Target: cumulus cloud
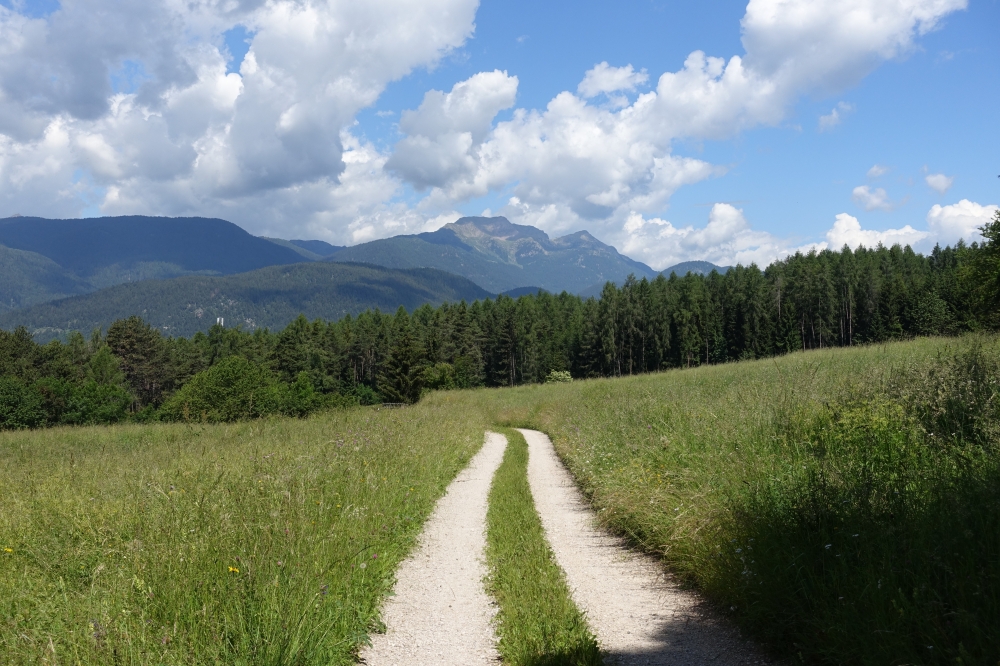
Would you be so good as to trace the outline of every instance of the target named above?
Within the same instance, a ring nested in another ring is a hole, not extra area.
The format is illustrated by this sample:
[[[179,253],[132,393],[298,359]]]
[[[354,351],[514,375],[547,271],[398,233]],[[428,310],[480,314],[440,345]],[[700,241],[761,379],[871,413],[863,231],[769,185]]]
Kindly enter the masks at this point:
[[[870,178],[878,178],[885,174],[889,171],[889,167],[879,164],[875,164],[868,170],[867,175]]]
[[[662,73],[645,92],[646,72],[601,63],[586,73],[577,91],[557,94],[543,110],[515,109],[509,119],[497,123],[496,115],[516,102],[517,77],[499,71],[478,73],[447,91],[429,91],[419,107],[400,116],[401,141],[390,155],[356,139],[349,130],[358,111],[373,104],[388,83],[419,67],[432,65],[472,35],[477,0],[372,0],[360,3],[343,0],[115,0],[65,0],[52,15],[36,19],[0,5],[0,206],[8,211],[72,216],[88,205],[108,213],[196,214],[226,216],[258,233],[314,236],[347,243],[416,229],[452,213],[461,201],[510,188],[509,214],[555,232],[586,226],[610,239],[625,239],[624,226],[633,213],[656,219],[676,189],[724,173],[724,168],[672,153],[676,139],[725,139],[753,126],[778,124],[801,95],[833,95],[857,82],[883,61],[905,54],[949,13],[965,7],[966,0],[750,0],[741,23],[744,53],[724,59],[694,51],[677,71]],[[240,25],[250,36],[249,51],[233,73],[223,35]],[[415,209],[398,202],[401,181],[427,192]]]
[[[819,117],[818,124],[820,132],[830,131],[841,123],[844,116],[855,110],[852,104],[844,102],[840,102],[833,108],[830,113]]]
[[[917,230],[908,225],[900,229],[891,229],[883,231],[868,230],[862,229],[860,222],[857,218],[845,213],[837,214],[833,227],[826,234],[828,246],[834,249],[839,249],[846,245],[855,250],[861,245],[872,249],[880,244],[887,247],[898,244],[904,246],[908,245],[912,246],[930,237],[930,233]]]
[[[954,177],[949,177],[942,173],[930,174],[925,177],[925,181],[927,185],[937,192],[942,195],[946,193],[951,187],[954,181]]]
[[[427,92],[418,110],[403,112],[399,128],[409,136],[398,143],[387,167],[421,189],[443,185],[457,174],[465,173],[474,168],[475,158],[473,154],[492,127],[492,122],[496,114],[514,105],[518,84],[518,78],[498,70],[491,72],[483,72],[456,84],[449,93],[434,90]]]
[[[981,205],[963,198],[957,203],[944,206],[935,204],[928,213],[926,218],[929,230],[933,233],[938,241],[943,244],[952,244],[963,238],[968,243],[981,240],[980,228],[990,222],[998,211],[998,205]]]
[[[359,4],[338,0],[244,0],[180,3],[169,0],[68,0],[48,17],[35,19],[0,5],[0,204],[3,208],[50,215],[76,215],[88,197],[106,212],[124,207],[163,214],[226,212],[226,216],[259,232],[273,230],[278,203],[299,198],[323,206],[352,189],[344,135],[359,110],[373,104],[388,82],[406,75],[415,67],[432,65],[450,50],[461,45],[472,32],[477,0],[376,0]],[[241,25],[252,35],[249,51],[236,72],[228,72],[223,33]],[[306,210],[295,204],[279,218],[306,226],[334,214],[325,206]],[[118,72],[140,72],[140,76],[118,77]],[[113,81],[130,79],[117,89]]]
[[[677,139],[726,139],[750,127],[780,123],[795,100],[805,94],[829,94],[854,84],[880,63],[911,51],[918,36],[932,30],[944,16],[965,6],[966,0],[914,0],[903,3],[862,0],[843,2],[804,0],[751,0],[742,21],[744,55],[723,59],[697,51],[690,54],[679,71],[662,73],[652,89],[622,104],[595,104],[591,98],[636,89],[641,81],[632,67],[616,68],[603,62],[588,72],[575,93],[561,92],[540,110],[515,109],[510,120],[495,122],[480,141],[465,135],[462,126],[440,113],[448,131],[408,133],[398,149],[415,156],[420,152],[430,157],[428,167],[404,166],[402,157],[391,160],[399,175],[415,186],[431,188],[421,205],[427,210],[455,208],[456,203],[510,188],[516,200],[506,211],[523,223],[536,222],[552,233],[585,226],[602,237],[613,238],[632,212],[655,218],[677,188],[725,173],[723,168],[672,153]],[[862,190],[865,205],[883,209],[892,206],[884,192]],[[842,101],[834,110],[837,121],[852,107]]]
[[[585,77],[578,86],[577,91],[583,98],[591,98],[599,95],[623,91],[634,91],[639,85],[644,84],[648,81],[648,75],[645,69],[635,73],[631,64],[624,67],[612,67],[606,62],[602,62],[586,72]]]
[[[753,229],[746,219],[743,210],[726,203],[717,203],[712,206],[706,227],[698,228],[691,225],[680,227],[658,217],[646,218],[638,212],[630,213],[622,226],[620,244],[627,255],[641,259],[655,269],[660,270],[685,260],[707,260],[719,265],[754,264],[763,266],[795,252],[824,248],[824,244],[797,245],[788,239],[781,239],[767,232]]]
[[[867,211],[880,210],[887,211],[892,210],[893,206],[885,189],[881,188],[873,189],[868,185],[855,187],[852,193],[852,200],[860,207]]]

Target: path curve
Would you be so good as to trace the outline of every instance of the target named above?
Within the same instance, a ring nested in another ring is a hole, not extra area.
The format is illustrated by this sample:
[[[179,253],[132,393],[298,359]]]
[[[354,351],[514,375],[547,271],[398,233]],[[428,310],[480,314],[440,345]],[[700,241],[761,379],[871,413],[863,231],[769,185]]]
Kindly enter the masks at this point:
[[[606,658],[605,663],[633,666],[667,664],[682,666],[707,664],[728,666],[771,663],[756,647],[741,638],[736,630],[727,623],[711,616],[693,593],[684,590],[674,583],[655,559],[631,551],[618,539],[597,528],[595,518],[570,475],[559,459],[549,438],[538,431],[520,429],[529,446],[528,476],[532,494],[548,540],[558,563],[565,572],[574,602],[584,612]]]
[[[484,446],[450,485],[425,525],[416,551],[400,564],[393,596],[388,598],[381,612],[387,633],[372,636],[372,646],[361,653],[363,663],[373,666],[414,666],[418,665],[473,666],[499,663],[499,656],[495,648],[496,639],[492,624],[495,609],[484,589],[484,578],[487,573],[484,559],[487,500],[492,479],[502,460],[507,441],[502,435],[487,432]]]

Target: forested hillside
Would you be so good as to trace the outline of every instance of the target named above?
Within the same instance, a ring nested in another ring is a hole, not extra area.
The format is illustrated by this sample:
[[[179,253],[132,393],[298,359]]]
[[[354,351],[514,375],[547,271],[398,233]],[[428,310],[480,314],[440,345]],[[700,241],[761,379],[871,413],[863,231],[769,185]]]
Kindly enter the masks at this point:
[[[91,291],[89,284],[46,257],[34,252],[13,249],[0,245],[0,313],[60,298]]]
[[[484,298],[491,295],[466,279],[432,269],[392,270],[381,267],[351,264],[305,263],[285,266],[275,266],[230,276],[191,276],[118,285],[93,293],[0,314],[0,328],[27,327],[37,339],[44,341],[65,336],[72,331],[106,330],[115,320],[137,315],[169,336],[189,336],[199,331],[205,331],[221,317],[229,328],[239,326],[248,331],[261,327],[281,329],[303,312],[311,318],[333,319],[375,308],[394,310],[401,305],[411,310],[423,304]]]
[[[902,247],[800,253],[766,268],[736,267],[726,273],[626,281],[620,289],[609,283],[599,299],[545,293],[421,307],[409,314],[402,306],[393,315],[376,309],[333,321],[297,319],[280,332],[213,327],[207,334],[169,338],[137,317],[113,323],[105,337],[95,333],[88,342],[77,332],[65,343],[36,344],[27,329],[0,333],[0,375],[7,378],[8,406],[24,403],[31,391],[47,396],[54,391],[47,382],[62,382],[64,394],[86,384],[113,385],[132,395],[132,409],[148,415],[197,374],[209,372],[225,359],[240,359],[261,370],[259,386],[297,386],[298,394],[345,400],[412,402],[425,390],[456,387],[509,386],[561,377],[617,376],[781,354],[795,350],[857,345],[909,337],[998,328],[1000,318],[1000,214],[985,230],[985,244],[940,249],[925,257]],[[56,416],[37,417],[33,423],[58,422]],[[282,268],[276,268],[270,282],[279,283]],[[4,413],[4,389],[0,385],[0,414]],[[227,365],[220,376],[236,371]]]

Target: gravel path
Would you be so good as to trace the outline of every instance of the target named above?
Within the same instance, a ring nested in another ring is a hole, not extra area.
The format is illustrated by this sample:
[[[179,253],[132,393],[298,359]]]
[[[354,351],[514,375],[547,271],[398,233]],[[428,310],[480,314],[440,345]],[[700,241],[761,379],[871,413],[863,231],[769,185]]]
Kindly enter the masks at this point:
[[[487,572],[484,562],[485,526],[488,494],[493,476],[500,464],[507,444],[506,438],[496,433],[487,433],[484,446],[452,483],[424,527],[417,550],[400,565],[393,597],[387,599],[381,614],[387,628],[386,634],[372,636],[373,646],[362,651],[362,662],[374,666],[406,666],[435,665],[474,666],[499,663],[495,646],[496,638],[491,623],[495,610],[484,589],[483,580]]]
[[[679,588],[655,559],[631,552],[617,539],[596,528],[594,516],[559,459],[548,437],[538,431],[520,430],[529,444],[528,478],[535,504],[556,559],[566,574],[574,602],[586,613],[589,624],[606,656],[605,663],[626,665],[669,664],[676,666],[765,664],[771,662],[724,621],[712,617],[695,595]]]

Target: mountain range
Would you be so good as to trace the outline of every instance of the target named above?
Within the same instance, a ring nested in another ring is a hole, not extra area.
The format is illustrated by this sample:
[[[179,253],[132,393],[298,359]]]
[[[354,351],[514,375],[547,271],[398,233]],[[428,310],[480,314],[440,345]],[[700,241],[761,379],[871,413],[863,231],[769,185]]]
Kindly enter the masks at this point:
[[[651,278],[658,273],[646,265],[622,255],[614,248],[601,242],[585,231],[553,239],[541,230],[531,226],[514,224],[503,217],[466,217],[432,232],[381,239],[342,249],[327,257],[325,261],[348,261],[368,263],[395,268],[432,267],[466,277],[495,294],[523,287],[534,287],[557,293],[564,291],[577,293],[595,284],[609,281],[622,282],[629,274]]]
[[[536,227],[514,224],[502,217],[465,217],[436,231],[377,240],[350,247],[337,246],[321,241],[255,237],[236,225],[222,219],[130,216],[71,220],[19,217],[0,219],[0,327],[27,325],[37,331],[66,331],[68,326],[82,330],[134,313],[156,318],[158,327],[183,336],[222,317],[254,326],[282,326],[297,306],[310,317],[330,317],[371,307],[387,309],[462,298],[468,300],[499,293],[516,296],[541,290],[597,296],[607,281],[621,283],[629,274],[652,279],[659,273],[583,231],[553,239]],[[262,268],[297,265],[326,265],[328,269],[299,269],[281,274],[285,287],[270,292]],[[683,274],[727,270],[706,262],[685,262],[663,272]],[[374,274],[360,272],[359,264],[405,271],[401,274],[382,274],[382,291],[371,289]],[[228,299],[243,305],[229,311],[206,293],[233,294]],[[438,269],[432,273],[404,273],[413,269]],[[337,271],[329,267],[346,263],[354,268]],[[233,280],[214,280],[227,276],[244,276]],[[189,314],[201,310],[200,318]]]

